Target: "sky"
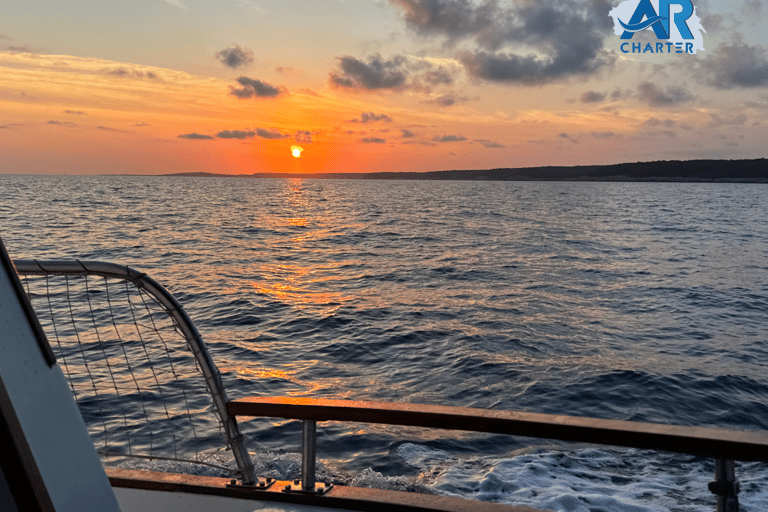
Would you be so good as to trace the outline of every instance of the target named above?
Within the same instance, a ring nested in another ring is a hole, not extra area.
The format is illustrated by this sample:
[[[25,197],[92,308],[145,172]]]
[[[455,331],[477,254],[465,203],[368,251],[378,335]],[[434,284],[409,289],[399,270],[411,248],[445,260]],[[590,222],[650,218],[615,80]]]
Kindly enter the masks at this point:
[[[701,30],[692,30],[704,45],[694,53],[677,53],[661,43],[652,26],[623,40],[610,13],[622,0],[219,0],[1,0],[0,5],[0,174],[151,174],[205,172],[229,174],[404,171],[409,172],[563,165],[585,165],[662,160],[764,158],[768,136],[768,8],[761,0],[691,1]],[[659,0],[645,0],[660,11]],[[673,4],[671,16],[684,8]],[[648,51],[631,52],[633,44]]]

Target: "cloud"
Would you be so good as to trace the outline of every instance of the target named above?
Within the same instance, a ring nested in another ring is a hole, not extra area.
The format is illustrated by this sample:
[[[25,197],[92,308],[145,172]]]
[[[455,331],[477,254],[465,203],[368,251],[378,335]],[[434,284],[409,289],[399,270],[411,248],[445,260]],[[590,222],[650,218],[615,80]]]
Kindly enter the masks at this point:
[[[473,142],[477,142],[488,148],[505,148],[506,146],[497,142],[486,139],[478,139]]]
[[[246,66],[252,64],[254,60],[254,55],[252,50],[245,48],[241,48],[238,44],[233,44],[232,46],[216,53],[216,57],[221,63],[230,68],[235,69],[242,66]]]
[[[417,135],[413,132],[409,130],[405,129],[401,129],[401,137],[404,138],[411,138],[416,136]]]
[[[606,97],[607,93],[601,93],[594,91],[586,91],[581,96],[581,102],[586,103],[595,103],[602,102]]]
[[[239,89],[234,86],[230,86],[230,94],[240,98],[263,97],[275,97],[288,92],[283,86],[276,87],[256,79],[252,79],[241,75],[237,80],[243,87]]]
[[[461,97],[448,94],[439,96],[430,102],[446,107],[455,105],[456,103],[469,101],[470,98],[466,97]]]
[[[310,131],[304,130],[298,130],[294,136],[294,141],[302,143],[306,143],[308,144],[313,142],[312,135]]]
[[[190,139],[195,140],[206,140],[215,139],[212,136],[195,133],[188,133],[190,134],[186,134],[178,135],[178,138]]]
[[[337,69],[331,72],[329,76],[330,86],[355,90],[379,91],[388,90],[401,92],[407,90],[422,92],[429,92],[434,88],[440,88],[454,83],[455,74],[460,67],[459,62],[448,59],[438,59],[401,55],[396,55],[387,60],[377,53],[361,59],[349,56],[338,57]]]
[[[81,116],[82,115],[87,115],[87,113],[83,111],[65,110],[64,113],[69,114]]]
[[[361,139],[361,142],[366,143],[370,143],[381,144],[386,143],[386,139],[375,137],[368,137],[370,138],[365,138]]]
[[[502,13],[495,2],[484,2],[478,6],[468,0],[391,0],[391,3],[400,7],[404,10],[406,23],[420,35],[439,35],[447,37],[449,41],[453,41],[478,34],[492,26]]]
[[[644,122],[642,126],[648,127],[652,127],[663,126],[669,128],[674,127],[676,123],[674,120],[670,119],[661,120],[655,117],[651,117]]]
[[[27,46],[8,46],[7,49],[8,51],[20,53],[35,53],[35,52],[31,47]]]
[[[70,127],[74,127],[78,125],[72,122],[63,122],[54,120],[50,120],[46,122],[48,123],[46,124],[54,125]]]
[[[132,126],[137,127],[142,127],[151,126],[151,125],[147,123],[142,122],[140,123],[136,123]]]
[[[126,131],[114,128],[102,126],[101,125],[94,128],[97,130],[104,131],[118,132],[123,133],[127,133]]]
[[[608,63],[608,57],[601,59],[590,57],[585,53],[574,50],[568,50],[551,58],[542,58],[532,55],[524,57],[512,54],[490,54],[483,51],[474,53],[464,52],[461,56],[461,60],[470,75],[475,78],[493,82],[517,83],[523,85],[542,85],[549,82],[565,79],[573,75],[586,75],[593,74]]]
[[[395,89],[404,87],[407,77],[407,58],[398,55],[389,60],[383,60],[379,54],[368,56],[367,63],[350,56],[339,57],[339,70],[330,74],[331,84],[339,87],[370,90]]]
[[[299,93],[316,97],[321,97],[321,95],[317,92],[311,89],[307,88],[303,88],[298,90],[298,94]]]
[[[167,3],[183,10],[187,10],[187,8],[183,3],[181,0],[162,0]]]
[[[698,61],[695,70],[702,81],[718,89],[761,87],[768,85],[768,61],[765,48],[758,46],[751,46],[739,40],[730,44],[720,45],[713,53]]]
[[[293,67],[282,66],[278,66],[274,68],[276,72],[281,74],[285,74],[290,73],[294,71]]]
[[[289,138],[291,135],[281,133],[276,131],[275,132],[260,128],[256,130],[256,135],[262,138],[274,140],[279,139]]]
[[[611,99],[613,100],[617,100],[630,97],[634,94],[631,90],[627,90],[621,91],[623,90],[616,88],[611,94]]]
[[[0,40],[6,40],[10,41],[15,40],[9,36],[8,36],[4,34],[0,34]]]
[[[717,31],[723,25],[724,19],[722,15],[715,14],[711,14],[704,17],[701,22],[702,26],[705,28],[707,33],[711,33]]]
[[[388,115],[384,114],[376,114],[370,111],[361,113],[360,119],[352,119],[347,122],[363,123],[367,124],[381,121],[382,122],[394,122]]]
[[[724,118],[716,114],[710,113],[710,122],[706,126],[709,128],[716,128],[722,126],[728,125],[741,126],[745,124],[748,119],[745,114],[740,114],[736,116],[727,116]]]
[[[452,74],[448,70],[441,66],[436,69],[428,70],[421,78],[426,82],[431,85],[448,85],[452,84],[454,79]]]
[[[591,134],[594,138],[601,139],[607,139],[615,136],[616,134],[615,133],[611,131],[606,131],[608,132],[591,132]]]
[[[261,7],[248,0],[240,0],[238,5],[240,6],[256,12],[263,15],[266,15],[270,12],[265,8]]]
[[[753,19],[755,18],[759,18],[762,16],[763,4],[762,0],[744,0],[742,10],[746,15]]]
[[[643,82],[638,85],[638,98],[643,101],[654,107],[675,105],[676,104],[691,101],[695,98],[693,95],[683,87],[675,85],[669,86],[665,90],[649,82]]]
[[[253,131],[227,130],[223,130],[217,134],[217,138],[230,139],[243,139],[252,138],[257,134]]]
[[[613,63],[616,57],[603,48],[603,38],[611,32],[612,23],[607,14],[611,6],[610,0],[545,0],[502,3],[496,0],[389,0],[403,10],[407,25],[418,34],[424,36],[443,36],[451,46],[462,40],[473,39],[477,47],[460,53],[460,60],[472,77],[489,81],[536,85],[564,79],[577,75],[590,75]],[[536,51],[524,55],[510,53],[521,46],[527,46]],[[507,46],[508,52],[498,51]]]
[[[463,136],[459,135],[446,135],[442,136],[435,136],[432,140],[436,142],[455,142],[464,141],[468,139]]]
[[[435,142],[425,141],[407,140],[409,141],[404,141],[400,143],[403,145],[413,145],[417,144],[425,146],[429,146],[433,147],[438,145]]]
[[[158,75],[150,70],[145,72],[133,69],[129,69],[124,67],[119,67],[115,68],[106,68],[101,70],[108,75],[123,78],[140,78],[138,79],[147,78],[153,80],[159,79]]]

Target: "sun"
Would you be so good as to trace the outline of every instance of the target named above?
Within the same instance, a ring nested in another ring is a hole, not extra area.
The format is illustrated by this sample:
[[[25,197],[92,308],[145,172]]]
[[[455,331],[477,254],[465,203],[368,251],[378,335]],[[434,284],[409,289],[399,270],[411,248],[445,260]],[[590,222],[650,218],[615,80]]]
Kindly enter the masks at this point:
[[[298,158],[300,157],[303,150],[303,148],[295,145],[291,147],[291,153],[294,158]]]

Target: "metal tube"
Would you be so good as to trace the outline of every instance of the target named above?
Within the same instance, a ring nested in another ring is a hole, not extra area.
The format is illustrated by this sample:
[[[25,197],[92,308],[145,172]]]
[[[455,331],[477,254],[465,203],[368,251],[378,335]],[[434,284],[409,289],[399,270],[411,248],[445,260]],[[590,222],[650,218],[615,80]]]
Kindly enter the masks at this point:
[[[314,492],[315,488],[316,435],[316,422],[311,420],[303,420],[302,439],[302,490]]]
[[[735,477],[735,462],[732,460],[720,459],[716,459],[715,464],[715,479],[710,485],[710,489],[717,497],[717,512],[739,512],[739,505],[737,495],[739,491],[739,484]]]

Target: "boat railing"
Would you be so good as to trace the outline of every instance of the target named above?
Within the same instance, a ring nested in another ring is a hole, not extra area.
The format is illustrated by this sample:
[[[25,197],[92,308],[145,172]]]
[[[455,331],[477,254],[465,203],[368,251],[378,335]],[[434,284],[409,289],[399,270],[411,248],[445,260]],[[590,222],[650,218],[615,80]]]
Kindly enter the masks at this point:
[[[739,483],[735,474],[735,461],[768,461],[768,432],[731,430],[715,428],[683,426],[533,413],[419,404],[303,398],[299,397],[251,397],[233,401],[228,404],[229,415],[241,417],[271,417],[302,420],[302,482],[294,482],[295,487],[304,492],[323,492],[328,485],[315,481],[316,433],[318,421],[337,421],[385,424],[490,433],[682,453],[715,459],[715,479],[709,485],[709,490],[717,496],[717,512],[734,512],[738,510]]]
[[[137,437],[134,428],[156,437],[151,414],[173,423],[172,437],[176,435],[176,420],[186,418],[194,425],[202,411],[182,389],[190,379],[182,368],[182,353],[191,353],[213,402],[213,408],[237,464],[242,485],[256,489],[269,487],[268,480],[256,477],[236,417],[274,417],[302,421],[302,477],[286,491],[322,495],[332,486],[316,481],[317,422],[334,421],[386,424],[478,432],[682,453],[715,459],[715,477],[708,489],[717,496],[717,512],[737,512],[739,484],[735,472],[735,461],[768,461],[768,432],[671,425],[556,415],[419,404],[284,397],[251,397],[229,401],[219,372],[193,322],[176,299],[165,288],[145,274],[125,266],[95,261],[15,260],[15,266],[44,330],[50,340],[83,414],[95,403],[129,393],[140,400],[142,411],[113,415],[99,407],[90,416],[89,430],[97,443],[102,443],[101,455],[116,455],[110,451],[118,437],[118,455],[164,459],[154,451],[168,443],[149,441],[149,455],[136,454],[130,440]],[[186,403],[186,411],[153,403],[165,388],[182,388],[173,396],[170,403]],[[128,441],[121,444],[119,435],[127,435]],[[155,369],[162,362],[166,370]],[[185,460],[174,455],[171,460]]]
[[[233,474],[239,474],[245,484],[256,483],[251,461],[235,418],[227,410],[228,399],[220,374],[198,330],[179,302],[161,285],[145,274],[126,266],[95,261],[29,260],[20,259],[13,261],[23,285],[64,372],[99,453],[104,457],[129,457],[190,462],[230,469],[210,462],[210,457],[197,451],[213,423],[225,436],[224,446],[231,448],[237,467]],[[206,393],[198,393],[201,379],[189,378],[193,373],[202,373]],[[118,397],[130,397],[135,406],[128,411]],[[213,404],[200,398],[209,394]]]

